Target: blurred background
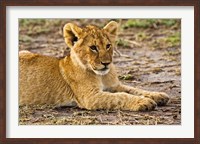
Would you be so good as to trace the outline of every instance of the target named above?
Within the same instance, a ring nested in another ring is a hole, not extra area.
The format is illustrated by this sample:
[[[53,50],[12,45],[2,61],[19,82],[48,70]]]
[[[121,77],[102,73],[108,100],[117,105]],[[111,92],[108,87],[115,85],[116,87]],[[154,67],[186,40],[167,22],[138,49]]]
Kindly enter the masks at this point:
[[[124,19],[19,19],[19,49],[22,50],[26,49],[37,52],[40,49],[42,49],[42,53],[48,55],[53,55],[58,57],[63,54],[63,52],[67,50],[65,43],[63,43],[62,29],[65,24],[69,22],[75,23],[79,26],[83,27],[89,24],[95,25],[101,27],[105,26],[109,21],[114,20],[119,23],[119,36],[116,43],[118,47],[128,48],[135,47],[147,47],[152,50],[159,49],[174,47],[180,47],[180,20],[176,19],[128,19],[130,20]]]
[[[101,110],[99,111],[89,111],[75,107],[66,107],[56,108],[52,106],[24,106],[19,109],[20,119],[19,123],[23,125],[26,124],[52,124],[83,125],[96,125],[100,124],[111,125],[134,125],[138,124],[146,125],[169,124],[181,124],[181,19],[19,19],[19,50],[28,50],[35,53],[61,58],[67,55],[70,50],[65,43],[62,34],[62,29],[65,24],[69,22],[74,23],[81,27],[91,24],[103,28],[109,21],[114,20],[119,23],[118,35],[115,47],[114,60],[119,75],[119,79],[124,83],[129,85],[148,90],[155,91],[166,92],[172,99],[170,104],[164,107],[158,107],[155,111],[147,112],[138,112],[110,111]]]

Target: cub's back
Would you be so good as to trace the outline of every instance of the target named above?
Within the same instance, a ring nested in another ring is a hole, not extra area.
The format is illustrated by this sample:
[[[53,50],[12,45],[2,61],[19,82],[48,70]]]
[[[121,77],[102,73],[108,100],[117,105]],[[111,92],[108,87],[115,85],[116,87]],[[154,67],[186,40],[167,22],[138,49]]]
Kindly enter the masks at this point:
[[[59,67],[59,60],[55,58],[32,53],[27,51],[21,51],[19,54],[19,88],[20,104],[44,104],[46,103],[51,104],[55,104],[60,103],[58,104],[66,103],[71,99],[72,93],[70,90],[69,86],[67,84],[63,79],[62,75],[60,74]]]

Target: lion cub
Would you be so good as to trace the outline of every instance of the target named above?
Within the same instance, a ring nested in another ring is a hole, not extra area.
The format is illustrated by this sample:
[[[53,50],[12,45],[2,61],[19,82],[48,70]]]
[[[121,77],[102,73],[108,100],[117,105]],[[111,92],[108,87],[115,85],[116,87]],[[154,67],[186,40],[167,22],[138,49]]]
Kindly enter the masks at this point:
[[[80,108],[84,108],[89,110],[104,109],[116,109],[138,111],[153,110],[158,105],[165,105],[169,100],[168,94],[157,92],[151,92],[139,89],[124,85],[119,81],[112,62],[113,48],[117,32],[117,24],[115,21],[111,21],[102,29],[95,26],[89,25],[84,28],[81,28],[74,24],[70,23],[66,24],[63,29],[64,38],[67,45],[71,48],[70,55],[60,60],[52,57],[44,56],[26,51],[19,52],[20,72],[19,88],[20,105],[27,104],[53,104],[58,106],[65,105],[73,101],[75,101]]]

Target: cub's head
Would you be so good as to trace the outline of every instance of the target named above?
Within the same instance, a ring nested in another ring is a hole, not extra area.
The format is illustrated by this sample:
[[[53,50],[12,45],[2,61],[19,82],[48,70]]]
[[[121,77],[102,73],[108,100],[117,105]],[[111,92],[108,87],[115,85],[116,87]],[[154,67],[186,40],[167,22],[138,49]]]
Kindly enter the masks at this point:
[[[66,44],[71,48],[71,51],[70,56],[73,62],[87,69],[91,70],[95,73],[99,75],[104,75],[108,73],[110,68],[110,64],[112,63],[113,48],[114,46],[117,33],[117,23],[113,21],[111,21],[103,28],[102,29],[95,26],[89,25],[84,28],[81,28],[74,24],[70,23],[66,24],[63,29],[63,32]]]

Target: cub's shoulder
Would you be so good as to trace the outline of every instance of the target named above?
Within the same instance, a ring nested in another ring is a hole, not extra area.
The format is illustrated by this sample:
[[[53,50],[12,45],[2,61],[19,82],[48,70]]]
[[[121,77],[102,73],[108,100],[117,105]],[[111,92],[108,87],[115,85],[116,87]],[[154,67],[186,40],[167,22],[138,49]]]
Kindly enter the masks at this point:
[[[39,56],[38,54],[31,53],[30,51],[24,50],[22,51],[20,51],[19,54],[19,59],[22,60],[30,60],[35,58]]]
[[[48,66],[48,64],[53,62],[54,63],[59,61],[58,59],[53,57],[47,56],[42,55],[30,52],[31,51],[24,50],[22,51],[20,51],[19,54],[19,59],[20,63],[29,63],[31,64],[36,63],[40,63],[47,64]]]

